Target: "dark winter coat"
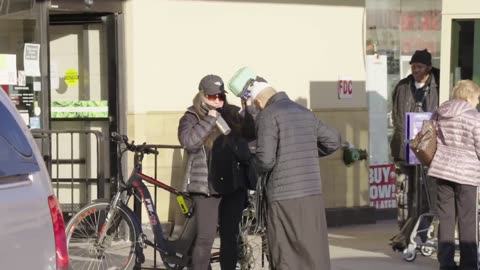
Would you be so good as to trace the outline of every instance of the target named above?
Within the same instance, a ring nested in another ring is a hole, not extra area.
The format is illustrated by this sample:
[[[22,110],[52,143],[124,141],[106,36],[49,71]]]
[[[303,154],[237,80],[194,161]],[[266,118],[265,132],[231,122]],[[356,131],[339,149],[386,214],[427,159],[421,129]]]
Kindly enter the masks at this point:
[[[405,135],[405,114],[408,112],[415,112],[416,101],[415,97],[416,95],[420,102],[423,98],[422,111],[427,112],[433,112],[438,108],[439,100],[439,70],[433,67],[429,80],[422,89],[426,91],[425,96],[421,90],[416,90],[414,76],[410,75],[406,78],[401,80],[397,85],[393,93],[392,102],[393,137],[390,144],[391,154],[395,161],[405,161],[406,148]]]
[[[334,153],[341,145],[340,132],[317,119],[313,112],[294,102],[283,92],[279,92],[270,98],[264,109],[257,115],[256,124],[257,144],[255,161],[257,170],[261,173],[270,173],[267,183],[267,196],[270,201],[276,201],[303,197],[322,194],[319,160],[319,156],[324,156]]]
[[[209,164],[211,148],[215,141],[220,135],[216,126],[216,118],[208,115],[201,115],[198,108],[195,103],[194,106],[190,107],[179,122],[178,132],[178,136],[180,143],[184,148],[188,156],[184,181],[184,190],[191,193],[197,193],[207,195],[216,193],[209,181]],[[252,137],[253,129],[253,119],[248,115],[243,116],[239,114],[240,108],[226,103],[220,113],[232,130],[232,136],[243,136]]]

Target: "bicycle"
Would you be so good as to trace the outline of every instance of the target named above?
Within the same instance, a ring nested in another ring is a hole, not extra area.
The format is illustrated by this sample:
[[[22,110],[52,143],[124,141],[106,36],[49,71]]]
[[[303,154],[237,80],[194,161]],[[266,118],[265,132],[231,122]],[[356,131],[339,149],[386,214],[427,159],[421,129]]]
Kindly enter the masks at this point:
[[[183,269],[189,265],[191,257],[191,247],[196,236],[195,223],[195,206],[193,200],[187,193],[181,192],[153,178],[142,173],[142,162],[145,154],[159,154],[156,150],[145,144],[135,146],[133,140],[130,144],[127,136],[112,133],[112,138],[120,147],[120,159],[126,151],[134,152],[134,167],[130,176],[125,183],[120,173],[118,184],[118,190],[113,196],[112,200],[97,200],[86,206],[73,216],[66,227],[67,243],[72,269],[131,269],[136,265],[142,264],[145,260],[143,249],[149,246],[158,251],[165,267],[169,270],[178,270]],[[178,237],[170,236],[165,234],[155,210],[155,206],[149,191],[143,182],[144,181],[177,196],[177,201],[185,218],[182,230]],[[251,202],[250,206],[244,211],[241,227],[241,252],[239,260],[240,269],[255,269],[255,252],[256,248],[249,240],[248,235],[253,225],[255,203]],[[145,204],[155,241],[151,242],[143,232],[140,222],[128,205],[129,200],[133,195]],[[218,262],[220,252],[216,251],[211,254],[211,262]],[[263,255],[263,236],[262,238],[262,259]]]
[[[260,227],[256,225],[257,209],[257,204],[254,191],[250,191],[248,198],[248,207],[243,211],[240,225],[240,248],[241,252],[238,262],[241,270],[264,269],[267,265],[269,257],[268,251],[268,247],[265,228]]]
[[[134,153],[134,167],[130,176],[125,183],[120,175],[119,186],[111,201],[105,200],[97,200],[81,209],[69,222],[66,229],[67,239],[67,244],[69,251],[71,264],[73,269],[90,269],[93,265],[95,269],[131,269],[136,264],[142,264],[145,260],[143,249],[149,246],[159,252],[165,267],[170,270],[182,269],[190,263],[190,252],[196,235],[194,210],[195,206],[191,197],[187,194],[179,191],[153,178],[142,173],[142,161],[146,154],[158,154],[157,150],[149,147],[145,144],[135,146],[133,140],[130,144],[127,136],[113,133],[111,138],[120,146],[120,158],[127,150]],[[165,234],[155,209],[154,202],[148,189],[143,181],[158,187],[176,196],[181,210],[185,217],[183,229],[177,239]],[[136,196],[144,205],[147,211],[150,224],[154,235],[155,243],[150,241],[142,231],[141,223],[133,212],[128,206],[128,202],[132,195]]]

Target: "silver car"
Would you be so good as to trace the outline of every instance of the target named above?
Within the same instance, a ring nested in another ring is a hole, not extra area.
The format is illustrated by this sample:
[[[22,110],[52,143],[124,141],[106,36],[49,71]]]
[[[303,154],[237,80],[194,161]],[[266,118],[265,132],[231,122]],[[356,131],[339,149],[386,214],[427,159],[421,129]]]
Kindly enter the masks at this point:
[[[68,255],[66,246],[65,227],[60,207],[53,192],[49,176],[34,140],[31,135],[29,130],[4,91],[0,89],[0,269],[5,270],[9,269],[28,270],[68,270]]]

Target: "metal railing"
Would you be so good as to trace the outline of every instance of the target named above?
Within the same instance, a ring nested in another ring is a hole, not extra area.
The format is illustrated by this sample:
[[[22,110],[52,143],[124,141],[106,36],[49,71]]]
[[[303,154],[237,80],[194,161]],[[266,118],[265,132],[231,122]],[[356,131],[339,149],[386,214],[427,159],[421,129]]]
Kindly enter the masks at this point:
[[[118,182],[107,179],[105,169],[107,160],[106,146],[108,142],[101,132],[89,130],[39,130],[35,129],[30,131],[34,137],[41,152],[50,176],[56,195],[59,200],[66,219],[70,218],[82,207],[93,200],[99,198],[110,198],[110,193]],[[158,151],[159,155],[146,155],[142,167],[144,173],[178,189],[182,188],[184,171],[183,148],[178,145],[153,144],[148,146]],[[145,183],[150,190],[156,207],[168,212],[168,218],[162,220],[166,234],[172,234],[174,230],[174,223],[181,223],[182,215],[177,209],[176,198],[160,188]],[[142,266],[136,265],[134,269],[159,269],[163,264],[156,251],[154,252],[153,260]],[[142,203],[135,197],[133,204],[133,209],[139,220],[142,221]],[[145,229],[149,228],[148,220],[141,223],[145,225]],[[168,200],[168,208],[161,204]],[[122,164],[130,166],[129,157],[127,162]],[[129,173],[129,167],[122,171]],[[164,164],[167,159],[172,164]],[[170,179],[164,179],[167,174]],[[91,188],[96,184],[96,190]]]
[[[182,154],[183,148],[178,145],[170,145],[152,144],[146,146],[156,150],[160,153],[154,156],[150,155],[145,156],[142,168],[143,172],[148,175],[177,189],[181,189],[183,184],[183,177],[184,171]],[[174,229],[174,223],[178,223],[178,219],[183,218],[180,213],[176,211],[177,206],[175,197],[158,187],[145,183],[152,193],[156,210],[160,207],[158,199],[159,192],[163,192],[160,195],[168,196],[169,204],[168,213],[169,211],[169,220],[162,220],[162,224],[165,234],[172,234]],[[164,169],[170,169],[170,179],[162,179],[159,173],[160,159],[164,159],[165,150],[173,150],[172,156],[167,158],[167,160],[171,158],[172,166],[165,166]],[[157,256],[157,252],[154,252],[153,257],[153,265],[145,265],[141,266],[137,264],[134,269],[158,269],[163,265]],[[142,219],[142,202],[138,201],[139,196],[136,196],[134,203],[134,212],[141,221]],[[175,175],[175,171],[179,171],[177,175]],[[174,166],[178,166],[175,170]],[[149,225],[145,227],[148,229]]]
[[[92,130],[43,130],[33,129],[31,132],[37,143],[42,155],[51,178],[56,195],[66,216],[71,216],[86,204],[97,198],[105,198],[107,186],[107,182],[105,178],[106,157],[105,138],[101,132]]]

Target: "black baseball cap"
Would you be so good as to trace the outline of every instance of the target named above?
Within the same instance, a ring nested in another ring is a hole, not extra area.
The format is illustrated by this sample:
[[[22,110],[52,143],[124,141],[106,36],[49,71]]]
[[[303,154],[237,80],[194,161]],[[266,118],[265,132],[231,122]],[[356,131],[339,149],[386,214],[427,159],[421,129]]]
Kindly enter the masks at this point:
[[[224,84],[223,80],[219,76],[211,74],[202,78],[199,84],[199,91],[203,91],[208,95],[213,95],[217,94],[226,93],[225,89],[224,88]]]

